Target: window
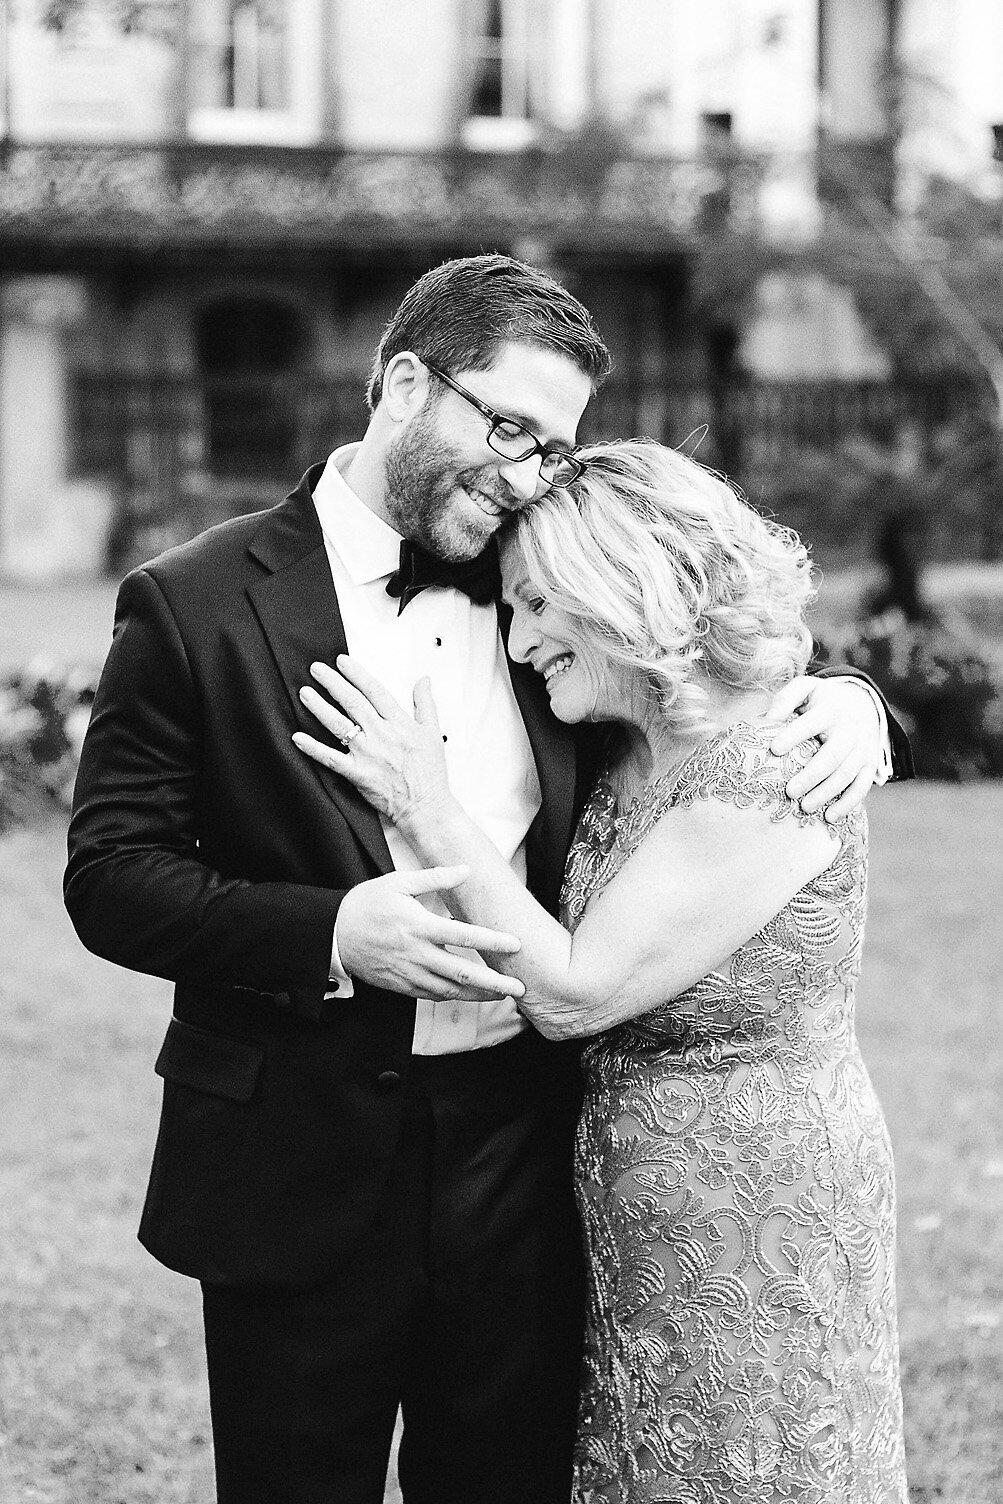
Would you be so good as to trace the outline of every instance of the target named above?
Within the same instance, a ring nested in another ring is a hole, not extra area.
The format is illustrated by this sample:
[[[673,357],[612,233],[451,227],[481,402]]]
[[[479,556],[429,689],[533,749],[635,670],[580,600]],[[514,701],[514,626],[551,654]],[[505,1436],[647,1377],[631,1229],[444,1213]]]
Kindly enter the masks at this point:
[[[733,137],[733,117],[731,112],[703,112],[700,118],[702,147],[708,152],[726,150],[730,147]]]
[[[727,229],[731,214],[731,165],[733,153],[733,115],[727,111],[702,112],[700,119],[700,137],[702,154],[708,167],[708,176],[705,188],[701,196],[700,225],[704,234],[719,234]]]
[[[468,64],[470,83],[469,110],[463,133],[465,144],[476,149],[517,149],[531,143],[535,133],[532,121],[530,63],[530,23],[529,0],[472,0],[468,13]]]
[[[320,0],[202,0],[196,8],[191,53],[191,94],[190,133],[197,139],[234,141],[307,143],[318,135],[320,104],[319,58]]]
[[[281,0],[218,0],[204,12],[202,35],[197,40],[195,59],[196,102],[201,107],[239,109],[287,109],[289,100],[288,17]]]
[[[225,297],[204,307],[198,319],[197,340],[200,367],[205,384],[206,446],[210,468],[217,475],[277,476],[288,473],[294,462],[298,435],[296,374],[301,365],[306,333],[295,309],[269,297]]]

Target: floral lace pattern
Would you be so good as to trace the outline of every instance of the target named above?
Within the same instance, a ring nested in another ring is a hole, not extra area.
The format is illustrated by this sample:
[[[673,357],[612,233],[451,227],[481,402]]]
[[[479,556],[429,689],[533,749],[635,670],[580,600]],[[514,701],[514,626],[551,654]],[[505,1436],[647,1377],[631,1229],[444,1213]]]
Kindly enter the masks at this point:
[[[589,1041],[584,1053],[586,1095],[577,1144],[577,1187],[589,1262],[588,1335],[576,1462],[576,1504],[906,1504],[894,1289],[895,1219],[892,1159],[883,1117],[857,1046],[852,1015],[865,909],[866,821],[860,811],[841,823],[842,848],[832,864],[718,969],[672,1000]],[[666,811],[710,797],[768,809],[773,819],[809,819],[786,796],[783,786],[805,754],[782,761],[768,751],[770,732],[742,724],[713,736],[618,816],[610,783],[601,779],[583,816],[568,865],[563,898],[565,923],[573,930],[589,901],[610,880]]]

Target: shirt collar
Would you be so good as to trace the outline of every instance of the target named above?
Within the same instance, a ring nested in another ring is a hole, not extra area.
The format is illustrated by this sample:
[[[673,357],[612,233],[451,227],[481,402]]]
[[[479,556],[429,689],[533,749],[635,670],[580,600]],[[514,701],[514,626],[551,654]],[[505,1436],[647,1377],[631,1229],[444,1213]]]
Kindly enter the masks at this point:
[[[399,567],[402,536],[368,507],[350,487],[343,475],[359,447],[356,442],[339,448],[331,454],[313,491],[313,499],[325,539],[338,555],[354,585],[361,585],[388,577]]]

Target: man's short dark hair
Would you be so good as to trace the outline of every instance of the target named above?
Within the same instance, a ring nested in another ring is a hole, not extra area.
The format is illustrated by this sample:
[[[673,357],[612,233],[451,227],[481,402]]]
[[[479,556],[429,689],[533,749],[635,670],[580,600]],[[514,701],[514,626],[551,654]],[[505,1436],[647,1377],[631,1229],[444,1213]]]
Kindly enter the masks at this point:
[[[425,273],[410,289],[386,328],[375,355],[367,397],[370,411],[380,402],[385,365],[398,353],[408,349],[450,373],[488,369],[497,357],[499,345],[506,342],[534,345],[566,356],[588,376],[595,391],[611,370],[611,357],[584,305],[550,275],[504,254],[487,254],[448,261]]]

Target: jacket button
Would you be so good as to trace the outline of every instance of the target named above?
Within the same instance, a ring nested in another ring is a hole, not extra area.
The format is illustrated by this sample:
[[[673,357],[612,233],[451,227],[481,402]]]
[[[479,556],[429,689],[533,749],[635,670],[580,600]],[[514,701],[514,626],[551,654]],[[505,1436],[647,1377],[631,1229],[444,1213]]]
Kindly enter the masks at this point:
[[[384,1070],[377,1076],[377,1083],[380,1088],[385,1091],[392,1091],[398,1089],[402,1082],[402,1076],[398,1071],[392,1070]]]

